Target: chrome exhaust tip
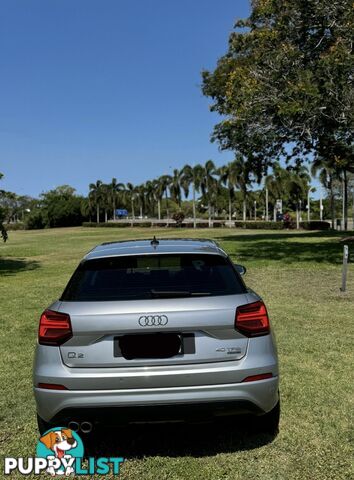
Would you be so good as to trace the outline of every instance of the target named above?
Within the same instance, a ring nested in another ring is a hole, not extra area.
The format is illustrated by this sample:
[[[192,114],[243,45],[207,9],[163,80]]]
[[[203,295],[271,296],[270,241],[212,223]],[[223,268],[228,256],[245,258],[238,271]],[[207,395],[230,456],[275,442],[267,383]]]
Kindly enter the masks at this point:
[[[90,433],[92,430],[93,426],[91,422],[85,421],[81,423],[80,428],[83,433]]]
[[[79,423],[75,421],[70,421],[68,424],[68,428],[69,428],[74,431],[77,432],[79,431],[80,427]]]

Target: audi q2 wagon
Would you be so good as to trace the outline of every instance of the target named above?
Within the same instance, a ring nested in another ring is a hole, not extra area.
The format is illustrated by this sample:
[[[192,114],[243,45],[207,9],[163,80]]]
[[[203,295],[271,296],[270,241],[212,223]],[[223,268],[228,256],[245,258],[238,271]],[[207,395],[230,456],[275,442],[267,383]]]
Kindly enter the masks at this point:
[[[159,421],[192,421],[236,414],[252,414],[265,429],[277,431],[279,419],[278,364],[275,342],[265,304],[259,296],[246,286],[241,276],[245,269],[239,265],[234,265],[226,253],[214,241],[189,239],[157,239],[106,243],[95,247],[83,258],[60,298],[47,308],[41,316],[35,357],[33,378],[39,428],[41,432],[53,426],[64,425],[89,433],[95,425]]]

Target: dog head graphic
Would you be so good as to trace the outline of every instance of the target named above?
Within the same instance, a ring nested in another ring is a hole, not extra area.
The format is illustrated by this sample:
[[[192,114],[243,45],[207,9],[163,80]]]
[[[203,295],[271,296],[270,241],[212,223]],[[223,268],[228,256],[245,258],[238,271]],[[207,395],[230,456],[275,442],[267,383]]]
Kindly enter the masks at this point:
[[[71,429],[60,429],[49,432],[40,438],[40,440],[46,447],[54,452],[56,457],[61,458],[66,455],[68,450],[75,448],[77,446],[77,442],[73,436]]]

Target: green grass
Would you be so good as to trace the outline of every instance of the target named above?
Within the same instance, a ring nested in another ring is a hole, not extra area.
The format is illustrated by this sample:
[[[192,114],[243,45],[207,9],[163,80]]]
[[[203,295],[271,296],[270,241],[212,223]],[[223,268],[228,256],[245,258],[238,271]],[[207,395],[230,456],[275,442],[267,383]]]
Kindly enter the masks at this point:
[[[50,302],[58,297],[82,255],[98,243],[116,239],[171,236],[203,236],[217,239],[234,260],[247,265],[247,284],[262,295],[268,306],[277,338],[280,361],[282,412],[280,431],[275,439],[252,432],[231,422],[225,425],[164,426],[117,431],[109,444],[101,438],[97,451],[103,455],[124,455],[127,459],[122,468],[121,479],[310,479],[348,479],[351,475],[352,447],[350,443],[351,413],[353,409],[353,368],[354,268],[349,264],[348,292],[340,293],[342,246],[340,234],[308,232],[255,232],[224,229],[203,230],[143,229],[91,229],[73,228],[30,232],[10,232],[9,243],[0,246],[0,318],[1,322],[0,359],[1,363],[0,444],[1,456],[33,456],[37,435],[31,379],[31,371],[39,314]],[[354,242],[350,247],[354,259]]]

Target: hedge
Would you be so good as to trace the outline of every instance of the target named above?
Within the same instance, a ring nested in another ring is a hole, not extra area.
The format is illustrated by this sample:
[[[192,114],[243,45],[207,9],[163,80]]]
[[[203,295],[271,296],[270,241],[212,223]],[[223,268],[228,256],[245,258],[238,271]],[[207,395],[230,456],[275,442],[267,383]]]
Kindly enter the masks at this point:
[[[20,222],[16,223],[14,223],[4,224],[4,225],[7,231],[11,231],[24,230],[25,228],[25,227],[24,223]]]
[[[240,221],[236,221],[234,226],[238,228],[255,229],[282,230],[288,228],[283,222],[259,221],[250,221],[246,222]],[[306,221],[300,223],[300,228],[306,230],[326,230],[330,229],[330,223],[323,221],[312,221],[308,222]],[[292,223],[290,228],[296,228],[296,224]]]

